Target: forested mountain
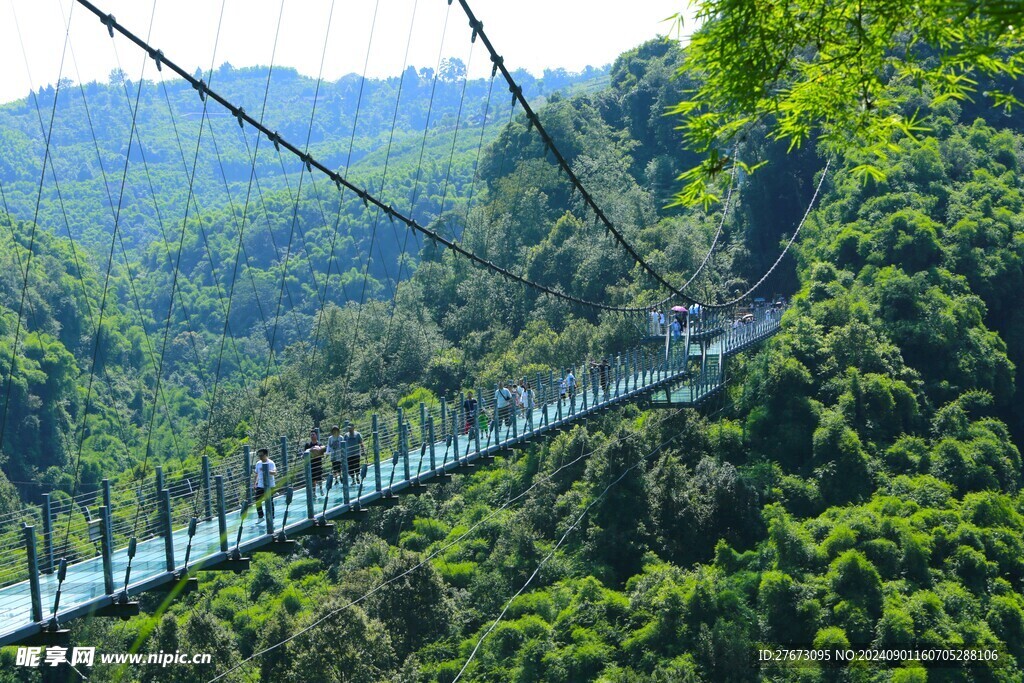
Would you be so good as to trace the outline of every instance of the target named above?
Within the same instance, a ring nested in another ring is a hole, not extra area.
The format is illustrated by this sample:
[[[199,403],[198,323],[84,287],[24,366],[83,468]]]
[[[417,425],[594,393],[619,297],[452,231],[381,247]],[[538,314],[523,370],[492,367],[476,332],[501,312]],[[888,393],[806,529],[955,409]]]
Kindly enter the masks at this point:
[[[99,480],[146,460],[186,462],[212,445],[196,429],[217,397],[243,390],[266,375],[270,347],[278,353],[308,335],[310,321],[325,305],[383,298],[415,267],[420,242],[330,183],[302,172],[302,165],[243,131],[226,111],[206,105],[186,83],[138,81],[115,69],[108,84],[63,82],[0,108],[0,232],[6,264],[2,292],[4,396],[15,337],[19,353],[0,436],[5,474],[32,501],[44,490],[93,490]],[[507,97],[495,97],[487,79],[465,80],[465,66],[457,59],[445,59],[440,70],[411,68],[399,77],[377,80],[350,75],[322,86],[286,67],[233,69],[228,63],[204,77],[210,86],[273,125],[278,132],[319,159],[427,225],[445,209],[453,218],[438,227],[447,234],[460,234],[466,206],[478,181],[477,162],[481,146],[490,142],[510,116]],[[591,87],[605,70],[589,68],[581,75],[550,69],[541,80],[517,71],[529,95],[541,99],[558,88]],[[48,152],[42,131],[51,131]]]
[[[314,542],[301,566],[269,561],[239,592],[199,599],[214,615],[164,617],[160,647],[217,646],[233,663],[332,613],[284,647],[247,663],[268,679],[298,679],[329,670],[333,678],[452,681],[480,642],[466,673],[471,681],[1017,680],[1024,622],[1019,430],[1016,395],[1019,343],[1012,300],[1022,276],[1021,169],[1024,138],[1009,118],[948,102],[934,108],[934,133],[922,143],[902,142],[884,169],[885,180],[863,183],[849,171],[863,161],[857,152],[834,162],[820,202],[801,241],[785,332],[733,370],[741,378],[709,416],[618,412],[347,530],[340,545]],[[431,390],[449,393],[469,376],[496,378],[600,352],[619,331],[613,319],[597,320],[534,297],[446,255],[426,259],[409,286],[404,351],[419,347],[417,326],[441,352],[400,355],[404,366],[365,384],[333,385],[312,402],[328,405],[345,391],[401,386],[403,378],[421,373]],[[549,103],[542,116],[603,205],[662,269],[678,277],[699,260],[714,228],[713,216],[666,213],[648,191],[654,170],[674,175],[685,162],[664,141],[672,140],[671,120],[630,116],[630,103],[678,97],[686,84],[662,78],[680,56],[662,43],[623,55],[613,68],[609,91]],[[544,282],[592,296],[629,285],[629,262],[596,232],[543,151],[515,123],[499,139],[485,166],[491,193],[465,240]],[[780,233],[792,229],[824,164],[812,151],[786,156],[777,144],[749,135],[751,148],[772,157],[773,172],[744,178],[728,245],[709,278],[750,280],[775,258]],[[927,671],[915,662],[843,670],[818,664],[759,666],[753,661],[758,645],[986,648],[997,651],[1000,661]],[[340,361],[362,378],[385,351],[376,346]],[[495,173],[494,153],[510,139],[516,164]],[[543,568],[496,626],[493,620],[534,571]],[[279,387],[286,400],[303,399],[298,383]],[[625,468],[640,471],[606,489]],[[385,582],[355,607],[348,603]]]
[[[258,556],[247,575],[204,574],[199,590],[163,611],[153,596],[144,597],[144,616],[115,627],[98,620],[76,623],[73,637],[105,650],[212,652],[214,668],[123,669],[123,679],[195,680],[239,666],[229,680],[454,681],[530,681],[1017,681],[1024,675],[1024,499],[1021,495],[1019,376],[1024,346],[1016,297],[1024,283],[1024,129],[1014,116],[923,95],[908,106],[927,110],[931,128],[923,139],[895,142],[884,161],[863,148],[834,158],[793,260],[768,285],[793,299],[780,335],[731,363],[729,390],[701,414],[619,408],[393,507],[374,509],[362,523],[340,522],[335,537],[305,539],[296,557]],[[407,407],[496,379],[558,368],[636,335],[629,321],[539,296],[429,244],[415,247],[415,266],[394,291],[383,278],[367,304],[318,300],[309,283],[296,282],[292,294],[302,301],[279,356],[257,387],[268,344],[260,332],[245,340],[232,383],[216,406],[193,398],[172,403],[195,419],[192,441],[222,454],[318,423]],[[677,176],[697,162],[665,108],[686,98],[695,83],[674,76],[683,54],[670,43],[655,40],[621,56],[610,69],[607,88],[547,97],[540,118],[599,204],[656,268],[678,283],[701,262],[723,211],[669,207]],[[660,299],[657,289],[599,227],[523,120],[494,126],[472,201],[474,142],[466,142],[459,207],[439,217],[470,249],[512,270],[579,296],[621,303]],[[811,144],[793,153],[758,121],[737,148],[742,158],[771,160],[770,172],[740,173],[721,247],[694,288],[710,299],[741,291],[768,269],[805,210],[827,162]],[[28,395],[54,377],[65,396],[76,389],[76,360],[88,351],[90,304],[45,287],[40,272],[30,300],[39,319],[23,337]],[[787,645],[942,648],[975,647],[997,651],[999,660],[927,670],[919,661],[831,668],[816,663],[757,665],[757,648]],[[76,282],[69,242],[47,235],[36,244],[32,266],[59,281]],[[129,308],[110,333],[120,342],[111,369],[152,368]],[[170,294],[162,246],[156,238],[138,261],[140,287]],[[38,429],[58,433],[76,422],[77,401],[38,412]],[[210,230],[229,222],[230,210],[208,188],[211,210],[224,215]],[[211,283],[194,270],[187,286],[212,298]],[[5,310],[16,310],[20,287],[5,281]],[[24,245],[32,225],[19,219],[10,238]],[[865,182],[855,171],[868,158],[880,169]],[[130,279],[118,272],[118,299],[130,300]],[[354,254],[372,215],[350,231]],[[116,380],[104,419],[117,424]],[[182,392],[189,382],[185,361],[171,385]],[[276,212],[288,213],[288,189],[278,189]],[[369,154],[364,178],[383,172]],[[101,288],[102,271],[91,267],[86,280]],[[323,312],[320,338],[304,336]],[[28,258],[24,249],[3,249],[3,258]],[[274,283],[272,253],[262,275]],[[728,177],[711,189],[724,196]],[[415,128],[407,141],[418,156]]]

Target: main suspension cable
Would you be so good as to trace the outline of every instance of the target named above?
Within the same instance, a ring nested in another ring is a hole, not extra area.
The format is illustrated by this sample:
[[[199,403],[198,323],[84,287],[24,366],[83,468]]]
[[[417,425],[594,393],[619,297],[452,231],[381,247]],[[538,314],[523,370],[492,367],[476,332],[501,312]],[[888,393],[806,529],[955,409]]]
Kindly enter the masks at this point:
[[[533,281],[501,267],[461,246],[458,241],[444,237],[436,231],[423,226],[416,221],[355,184],[337,172],[330,169],[311,155],[304,152],[275,131],[271,130],[208,86],[204,81],[198,80],[164,55],[119,23],[113,16],[104,13],[88,0],[76,0],[99,18],[109,30],[116,30],[145,51],[152,58],[173,71],[193,86],[203,98],[211,99],[230,111],[239,122],[247,124],[263,133],[276,147],[285,149],[297,157],[310,169],[315,168],[331,178],[339,188],[343,186],[355,193],[366,205],[372,205],[390,218],[401,221],[421,234],[479,265],[509,280],[517,282],[540,292],[579,305],[609,311],[628,313],[646,312],[646,307],[617,306],[586,300]]]
[[[522,87],[518,85],[483,29],[483,23],[477,19],[468,4],[467,0],[458,0],[468,18],[474,40],[479,36],[490,55],[492,63],[500,70],[508,85],[514,99],[518,100],[524,111],[531,126],[536,127],[546,148],[551,151],[558,164],[589,207],[605,228],[625,250],[630,257],[639,265],[657,282],[674,296],[684,300],[703,304],[673,285],[647,262],[619,229],[614,225],[584,186],[560,151],[523,94]]]

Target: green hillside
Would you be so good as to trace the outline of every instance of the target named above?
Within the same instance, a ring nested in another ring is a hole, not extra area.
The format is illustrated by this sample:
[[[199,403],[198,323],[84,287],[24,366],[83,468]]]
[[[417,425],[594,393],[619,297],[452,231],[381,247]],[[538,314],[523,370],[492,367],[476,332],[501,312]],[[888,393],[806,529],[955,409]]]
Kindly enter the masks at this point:
[[[669,110],[715,79],[679,69],[686,55],[669,41],[653,41],[621,55],[596,87],[574,82],[565,94],[545,90],[540,119],[599,205],[649,262],[671,282],[682,282],[702,261],[724,217],[724,239],[692,289],[720,301],[754,284],[775,261],[829,170],[797,246],[758,294],[790,298],[780,334],[730,362],[728,388],[699,411],[619,407],[388,508],[373,508],[361,522],[340,521],[331,536],[305,538],[294,556],[257,555],[246,574],[202,573],[199,590],[173,602],[146,594],[141,616],[119,625],[97,619],[74,622],[71,640],[109,651],[212,653],[214,665],[93,670],[96,680],[346,681],[600,683],[719,681],[1021,681],[1024,677],[1024,531],[1019,394],[1024,341],[1018,297],[1024,282],[1024,125],[1018,115],[946,95],[930,81],[894,83],[886,93],[887,117],[924,117],[927,130],[837,152],[834,138],[806,136],[798,149],[777,128],[784,115],[753,117],[731,141],[741,161],[770,161],[765,169],[739,168],[731,209],[674,205],[682,175],[695,197],[727,193],[725,162],[713,175]],[[199,324],[173,318],[173,360],[162,369],[145,336],[162,341],[180,222],[161,236],[155,212],[182,212],[186,194],[156,87],[145,88],[163,203],[132,202],[132,217],[149,230],[125,236],[127,261],[115,269],[103,345],[94,346],[96,308],[102,307],[110,221],[77,215],[67,239],[56,196],[44,192],[45,220],[33,241],[31,173],[3,181],[13,209],[1,232],[0,359],[11,353],[24,268],[29,267],[28,322],[22,323],[3,468],[9,479],[72,488],[118,470],[127,484],[150,448],[173,470],[194,465],[200,452],[231,458],[246,443],[271,446],[278,435],[430,402],[509,377],[556,370],[637,337],[633,320],[540,295],[415,238],[349,196],[342,203],[337,263],[328,267],[337,193],[318,206],[311,177],[296,211],[298,166],[271,156],[258,163],[263,193],[246,243],[251,262],[232,278],[210,266],[234,263],[238,233],[211,148],[202,153],[201,215],[192,215],[183,243],[182,299]],[[663,292],[602,230],[524,118],[497,108],[481,136],[486,83],[473,83],[472,113],[456,141],[451,175],[452,136],[429,137],[419,166],[424,108],[404,112],[388,154],[395,79],[375,83],[351,172],[402,208],[421,190],[415,214],[494,263],[580,297],[623,305],[656,301]],[[988,653],[976,662],[937,666],[907,657],[845,665],[757,662],[759,651],[782,647]],[[351,105],[352,80],[328,87],[314,148],[334,165],[344,164],[350,131],[328,136],[333,115]],[[282,71],[279,130],[304,134],[309,82]],[[101,348],[83,472],[75,472],[75,430],[83,425],[90,357]],[[95,217],[98,179],[85,171],[61,189]],[[262,82],[258,72],[223,70],[212,79],[242,100]],[[453,132],[460,83],[449,80],[436,104],[440,130]],[[236,205],[248,184],[244,146],[238,138],[227,183]],[[29,128],[32,111],[23,103],[0,111],[0,129],[10,138]],[[201,103],[186,87],[170,88],[194,132]],[[92,137],[80,132],[57,165],[78,168]],[[35,490],[0,481],[0,506],[12,509]],[[1013,80],[1009,72],[975,74],[984,93]],[[366,279],[359,259],[383,234],[385,240]],[[213,118],[218,140],[240,135],[233,120]],[[4,651],[0,682],[23,680]],[[280,244],[295,243],[283,288]],[[907,63],[939,64],[946,54],[914,54]],[[229,317],[217,297],[237,284]],[[285,311],[281,331],[267,315],[280,301]],[[223,383],[215,401],[209,383],[219,367]],[[225,328],[238,347],[217,345]],[[416,103],[429,94],[417,75]],[[93,86],[113,100],[116,86]]]
[[[184,83],[135,83],[116,71],[108,84],[63,82],[55,108],[52,87],[0,108],[0,189],[4,190],[1,239],[22,249],[4,249],[6,286],[2,290],[5,383],[16,334],[22,373],[16,372],[3,434],[4,474],[32,501],[44,490],[93,490],[103,476],[135,476],[134,466],[172,461],[178,466],[221,444],[199,425],[217,411],[210,407],[236,394],[251,395],[249,387],[267,376],[270,344],[278,355],[308,335],[322,307],[392,297],[396,280],[406,279],[418,260],[419,242],[330,183],[302,172],[302,165],[244,134],[231,116],[209,107]],[[487,80],[464,81],[455,59],[434,80],[432,69],[410,69],[400,78],[365,81],[353,74],[322,86],[288,68],[220,68],[207,78],[209,85],[254,113],[262,112],[264,91],[270,92],[263,118],[284,137],[303,145],[309,126],[309,153],[429,225],[443,209],[452,214],[441,231],[460,235],[472,191],[484,192],[475,172],[479,149],[493,140],[509,117],[508,98],[493,96]],[[551,70],[543,80],[520,73],[532,98],[599,77],[603,70],[590,68],[580,75]],[[62,372],[49,372],[28,344],[51,344]],[[49,162],[43,175],[44,142],[51,109],[54,113]],[[133,137],[131,113],[137,94],[139,102]],[[95,332],[102,319],[103,335],[97,345]]]

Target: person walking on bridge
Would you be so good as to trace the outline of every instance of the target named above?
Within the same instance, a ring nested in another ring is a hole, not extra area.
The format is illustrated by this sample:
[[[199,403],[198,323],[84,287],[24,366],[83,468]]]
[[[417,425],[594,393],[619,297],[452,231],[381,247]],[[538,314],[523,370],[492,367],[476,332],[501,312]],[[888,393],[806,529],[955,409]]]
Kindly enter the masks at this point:
[[[265,515],[263,505],[264,499],[270,496],[275,485],[276,465],[269,457],[269,452],[267,448],[261,448],[257,450],[258,462],[253,465],[252,482],[258,518],[254,525],[255,528],[265,523]]]
[[[359,483],[361,475],[361,465],[365,452],[365,448],[362,435],[355,428],[352,422],[348,421],[346,425],[347,432],[344,438],[347,466],[351,483]]]
[[[315,489],[314,496],[318,495],[325,495],[323,488],[323,457],[326,447],[318,441],[318,431],[315,428],[310,431],[310,441],[305,444],[303,449],[310,454],[312,484]]]
[[[474,392],[470,390],[463,402],[463,411],[465,423],[463,430],[463,434],[470,434],[471,430],[475,430],[477,422],[477,418],[478,402],[474,396]]]
[[[343,463],[345,459],[344,441],[340,434],[340,428],[336,425],[331,428],[331,434],[328,439],[326,452],[330,459],[332,471],[336,479],[341,479]]]
[[[510,422],[511,405],[513,400],[512,393],[506,386],[505,382],[501,381],[495,393],[495,399],[497,411],[497,419],[495,422],[495,430],[496,438],[500,439],[500,427]]]

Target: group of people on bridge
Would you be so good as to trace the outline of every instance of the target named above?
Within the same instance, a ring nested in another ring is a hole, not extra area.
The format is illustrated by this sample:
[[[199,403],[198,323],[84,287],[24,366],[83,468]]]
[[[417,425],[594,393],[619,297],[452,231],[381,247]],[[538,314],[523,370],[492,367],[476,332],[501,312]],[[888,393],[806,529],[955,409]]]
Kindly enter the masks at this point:
[[[325,456],[330,461],[332,476],[339,481],[347,475],[350,482],[358,484],[363,477],[362,464],[365,458],[366,450],[361,433],[356,430],[352,422],[346,421],[344,435],[338,425],[333,426],[325,445],[319,439],[319,431],[315,428],[310,431],[309,440],[303,445],[303,455],[310,455],[310,474],[313,486],[314,497],[325,496],[324,479]],[[256,526],[264,524],[265,518],[262,502],[267,493],[275,488],[276,465],[270,457],[268,448],[258,448],[257,453],[257,462],[253,464],[251,484],[256,502],[257,515]]]
[[[649,314],[649,335],[654,336],[662,336],[667,332],[674,338],[681,337],[688,324],[696,324],[700,321],[703,312],[702,307],[699,303],[694,303],[689,307],[679,306],[673,307],[670,317],[666,317],[666,314],[655,307],[651,308]]]
[[[524,378],[517,382],[512,380],[506,381],[499,381],[494,394],[495,418],[492,428],[499,432],[502,426],[508,426],[522,414],[526,417],[527,427],[533,429],[533,413],[537,405],[537,390]],[[470,434],[475,430],[480,418],[480,405],[472,390],[469,390],[463,402],[463,419],[462,434]]]
[[[533,430],[536,410],[542,404],[569,401],[571,410],[581,386],[572,367],[562,371],[560,379],[554,377],[540,404],[536,388],[526,379],[498,381],[492,403],[472,390],[467,391],[461,404],[462,416],[452,415],[452,432],[446,439],[454,438],[456,425],[461,425],[461,435],[493,434],[500,440],[503,429],[515,432],[518,419],[525,418],[521,426],[524,432]],[[325,483],[325,464],[329,461],[334,481],[359,485],[366,475],[365,462],[366,449],[362,436],[348,420],[343,429],[334,425],[325,444],[320,441],[318,429],[312,429],[302,451],[310,460],[310,476],[314,498],[326,496]],[[669,336],[675,339],[687,334],[700,333],[702,323],[720,328],[729,324],[714,312],[709,318],[706,309],[697,302],[688,307],[675,305],[667,314],[656,307],[649,308],[649,336]],[[253,465],[250,484],[257,501],[257,525],[264,523],[264,512],[261,499],[275,487],[276,464],[270,459],[268,449],[260,447],[257,451],[258,462]],[[773,318],[781,314],[786,302],[782,298],[770,303],[758,298],[751,307],[732,312],[731,327],[737,328],[763,317]],[[583,367],[585,388],[593,383],[593,391],[608,394],[613,372],[609,359],[591,360]]]
[[[494,430],[496,434],[500,434],[502,428],[510,428],[513,422],[521,417],[525,419],[524,429],[531,431],[534,427],[535,410],[539,407],[537,391],[528,380],[522,379],[517,382],[513,380],[499,381],[494,394],[494,420],[484,431]],[[465,435],[474,433],[479,423],[487,419],[486,413],[480,414],[481,405],[471,389],[463,401],[463,421],[461,433]],[[564,370],[557,382],[559,401],[575,401],[580,386],[573,368],[569,367]],[[588,368],[591,376],[596,378],[601,391],[607,393],[612,373],[611,365],[607,357],[597,361],[589,359]],[[547,400],[554,402],[554,398],[550,396]]]
[[[706,316],[706,309],[698,303],[693,303],[690,307],[676,306],[672,308],[668,316],[656,307],[652,307],[649,312],[648,332],[650,336],[663,336],[667,334],[674,338],[681,338],[688,328],[693,332],[699,332]],[[785,298],[778,297],[771,303],[762,298],[755,299],[751,307],[736,309],[731,325],[733,329],[755,322],[759,311],[768,319],[778,318],[785,306]],[[707,324],[714,324],[713,319]]]

